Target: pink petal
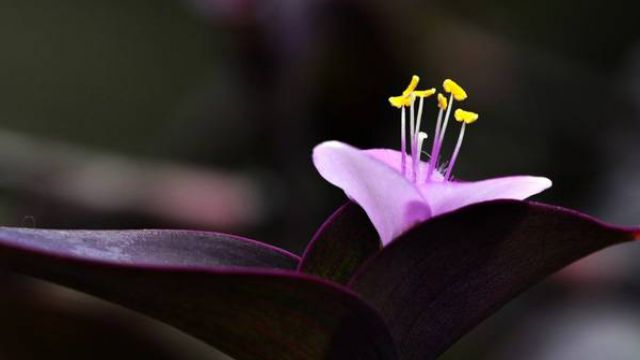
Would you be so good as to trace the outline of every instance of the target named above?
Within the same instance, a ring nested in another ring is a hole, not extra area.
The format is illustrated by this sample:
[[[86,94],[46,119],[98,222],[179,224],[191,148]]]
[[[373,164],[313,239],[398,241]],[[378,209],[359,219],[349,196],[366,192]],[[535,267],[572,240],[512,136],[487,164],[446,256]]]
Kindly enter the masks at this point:
[[[548,189],[553,184],[550,180],[544,177],[524,176],[512,176],[508,177],[496,178],[472,182],[433,182],[420,184],[420,188],[429,205],[430,205],[433,216],[448,212],[471,204],[493,200],[506,199],[522,200]]]
[[[340,188],[364,209],[378,232],[382,241],[385,245],[417,223],[430,217],[431,211],[417,187],[406,179],[396,170],[370,155],[366,152],[337,141],[329,141],[320,144],[314,148],[313,155],[314,164],[322,177],[332,184]]]
[[[390,166],[400,173],[401,169],[401,152],[389,149],[380,148],[378,149],[363,150],[368,154]],[[428,162],[420,161],[418,165],[419,169],[418,183],[424,183],[429,164]],[[443,175],[434,169],[431,179],[433,181],[443,181],[444,179]],[[407,156],[407,171],[411,171],[413,162],[410,156]]]

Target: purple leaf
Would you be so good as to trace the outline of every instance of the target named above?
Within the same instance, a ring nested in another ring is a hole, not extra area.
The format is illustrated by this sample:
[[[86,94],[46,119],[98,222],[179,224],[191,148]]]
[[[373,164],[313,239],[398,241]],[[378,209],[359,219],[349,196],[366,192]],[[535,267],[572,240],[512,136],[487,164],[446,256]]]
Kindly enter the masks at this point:
[[[297,256],[280,249],[255,241],[227,234],[184,230],[52,230],[0,227],[0,241],[5,245],[41,251],[64,257],[71,256],[85,259],[114,261],[122,264],[215,267],[226,266],[295,269],[299,260]]]
[[[397,239],[365,263],[350,282],[350,286],[381,312],[395,341],[400,360],[435,358],[466,333],[512,298],[550,274],[587,255],[608,246],[640,238],[639,229],[625,229],[604,224],[577,212],[542,204],[508,200],[503,200],[473,205],[429,220]]]
[[[302,272],[318,276],[345,285],[359,266],[370,256],[382,248],[382,244],[378,235],[365,213],[360,206],[352,202],[348,202],[337,210],[318,230],[304,252],[298,269]]]
[[[6,229],[0,230],[0,267],[58,283],[105,299],[132,309],[167,323],[220,349],[236,359],[395,359],[393,343],[385,325],[374,310],[347,289],[303,274],[285,270],[229,267],[215,268],[212,264],[246,264],[246,252],[238,251],[218,262],[213,253],[209,253],[209,262],[202,259],[181,264],[168,261],[164,265],[160,260],[176,260],[168,256],[154,256],[135,251],[148,240],[143,235],[139,245],[136,236],[130,236],[127,243],[122,232],[110,232],[72,231],[68,232]],[[121,250],[130,256],[110,256],[121,252],[111,247],[101,247],[109,242],[108,234],[114,234],[115,243],[127,245]],[[187,237],[193,233],[175,231],[171,242],[177,249],[181,234]],[[78,251],[78,244],[87,245],[90,252]],[[287,265],[294,263],[290,256],[285,256]],[[124,232],[129,235],[145,232]],[[230,247],[222,246],[223,252]]]
[[[180,342],[185,339],[173,340],[174,333],[165,336],[166,329],[159,331],[138,316],[134,316],[119,308],[73,296],[57,288],[53,289],[22,277],[10,276],[0,271],[0,285],[2,289],[0,300],[0,359],[22,360],[27,359],[90,359],[94,360],[135,359],[173,360],[189,358],[184,356]]]

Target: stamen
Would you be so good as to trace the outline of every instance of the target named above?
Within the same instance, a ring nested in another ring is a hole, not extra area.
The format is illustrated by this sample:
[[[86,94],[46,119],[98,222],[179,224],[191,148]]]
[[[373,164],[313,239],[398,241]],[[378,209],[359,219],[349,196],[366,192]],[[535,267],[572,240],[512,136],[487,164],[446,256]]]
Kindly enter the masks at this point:
[[[460,150],[464,135],[465,131],[466,123],[463,122],[461,128],[457,142],[446,172],[445,176],[445,180],[449,180],[451,175],[451,173],[456,161]]]
[[[436,93],[436,89],[416,90],[420,77],[413,75],[410,82],[401,95],[388,98],[390,104],[395,107],[401,109],[401,173],[407,177],[407,167],[406,112],[408,107],[410,112],[410,139],[412,166],[412,176],[414,183],[419,177],[419,166],[423,142],[428,136],[420,130],[424,102],[424,98],[431,96]],[[430,159],[427,172],[426,180],[430,179],[433,172],[438,166],[439,157],[453,106],[453,99],[461,101],[467,98],[467,94],[462,87],[449,78],[443,82],[444,91],[450,94],[449,99],[439,93],[437,99],[439,109]],[[448,179],[459,152],[464,133],[465,126],[477,120],[478,115],[458,108],[454,114],[457,121],[462,122],[461,132],[452,157],[446,172],[445,180]],[[416,96],[421,99],[416,114],[414,105]]]
[[[448,122],[452,108],[454,96],[455,95],[451,94],[448,101],[448,105],[444,119],[444,121],[441,134],[440,133],[439,143],[442,144],[446,131],[448,123]]]
[[[455,119],[459,122],[463,122],[466,124],[470,124],[474,122],[478,119],[479,115],[476,113],[468,111],[461,109],[457,109],[454,114]]]
[[[400,108],[412,105],[411,104],[412,100],[410,95],[404,96],[405,95],[401,95],[399,96],[389,97],[388,100],[393,107]]]
[[[429,169],[427,180],[431,178],[431,176],[433,169],[437,168],[438,164],[439,158],[440,153],[446,132],[449,118],[451,111],[453,103],[454,96],[451,94],[448,101],[446,112],[442,126],[439,130],[437,135],[434,139],[434,148],[431,159],[430,164],[433,163],[433,166],[430,166]],[[442,109],[441,109],[438,120],[439,125],[442,118]]]
[[[448,93],[451,93],[456,100],[459,101],[465,100],[467,98],[467,94],[463,88],[451,79],[447,79],[443,82],[443,86],[444,90]]]
[[[467,98],[467,94],[462,87],[450,79],[446,79],[443,83],[443,87],[446,92],[450,93],[448,104],[445,103],[447,106],[446,114],[444,118],[444,122],[442,128],[439,138],[433,139],[438,143],[436,148],[434,157],[436,162],[435,166],[437,166],[437,162],[439,158],[439,155],[447,128],[448,122],[453,105],[453,100],[455,99],[461,101]],[[445,175],[445,179],[447,178]]]
[[[418,153],[421,154],[424,141],[425,140],[428,138],[428,134],[424,132],[420,132],[418,135]]]
[[[401,171],[403,175],[406,175],[406,114],[405,107],[402,107],[401,118]]]
[[[431,156],[427,172],[426,180],[430,179],[434,169],[437,167],[437,156],[439,151],[438,140],[440,136],[441,127],[443,114],[447,106],[447,102],[446,97],[439,93],[438,96],[438,106],[440,109],[438,113],[437,120],[434,133],[434,138],[432,147]]]
[[[416,135],[415,119],[414,104],[413,100],[410,107],[410,148],[412,163],[412,172],[413,180],[415,183],[416,173],[415,167],[416,157],[416,140],[415,133]]]
[[[423,107],[424,99],[431,96],[435,94],[436,90],[435,88],[431,88],[431,89],[420,91],[415,91],[414,94],[421,99],[419,104],[416,127],[415,133],[416,131],[416,136],[418,135],[420,131],[421,119],[423,112]]]
[[[432,88],[427,90],[415,91],[414,94],[421,99],[420,100],[418,108],[417,117],[415,128],[412,137],[412,149],[413,171],[413,178],[414,182],[417,180],[418,164],[420,160],[420,153],[421,145],[418,144],[421,124],[421,120],[423,112],[424,99],[431,96],[436,92],[436,88]]]
[[[416,126],[413,141],[414,146],[413,153],[413,166],[414,180],[417,179],[417,162],[419,162],[420,156],[419,148],[418,144],[418,140],[420,132],[421,119],[423,111],[424,97],[420,97],[420,102],[419,102],[417,118]]]
[[[438,107],[442,110],[446,109],[447,107],[447,98],[443,95],[440,93],[438,93],[437,99],[438,103]]]
[[[424,97],[420,97],[420,100],[418,108],[416,125],[415,132],[416,139],[419,136],[421,123],[422,114],[423,114]]]
[[[413,144],[414,139],[416,131],[415,117],[414,106],[415,101],[412,101],[410,107],[410,135],[411,143]]]
[[[403,91],[402,96],[408,96],[414,92],[417,87],[418,84],[420,79],[417,75],[413,75],[411,80],[409,84],[405,90]]]
[[[447,169],[445,176],[445,180],[449,180],[451,175],[452,170],[458,157],[461,146],[464,136],[466,125],[474,122],[478,120],[479,115],[476,113],[468,111],[461,109],[457,109],[454,114],[455,120],[462,123],[461,128],[456,145]]]
[[[419,175],[420,169],[419,165],[424,141],[428,138],[427,134],[423,132],[419,132],[417,136],[417,159],[414,159],[414,169],[416,182],[418,178],[419,180]]]
[[[436,93],[436,89],[435,88],[431,88],[431,89],[422,90],[413,92],[416,97],[425,98],[429,97],[435,94]]]
[[[412,142],[413,140],[414,122],[413,105],[415,97],[414,93],[419,81],[419,76],[413,75],[409,84],[400,96],[389,97],[388,100],[391,105],[397,108],[401,109],[401,166],[402,174],[406,176],[406,112],[405,108],[411,106],[411,120]]]

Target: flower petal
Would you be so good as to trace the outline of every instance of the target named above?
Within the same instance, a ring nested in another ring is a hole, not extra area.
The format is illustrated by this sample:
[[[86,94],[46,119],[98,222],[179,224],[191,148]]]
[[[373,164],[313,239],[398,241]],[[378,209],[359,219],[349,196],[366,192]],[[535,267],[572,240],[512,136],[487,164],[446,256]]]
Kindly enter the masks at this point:
[[[363,150],[367,154],[390,166],[400,173],[401,169],[401,153],[402,152],[390,149],[379,148],[377,149],[373,149]],[[418,179],[418,183],[424,183],[428,168],[429,163],[421,160],[418,165],[418,170],[419,174]],[[443,175],[435,169],[433,170],[431,181],[443,181],[444,179]],[[407,157],[407,168],[411,170],[413,161],[410,156]]]
[[[314,148],[313,155],[314,164],[322,177],[332,184],[340,188],[364,209],[380,236],[382,243],[386,244],[399,235],[417,223],[430,217],[431,210],[417,187],[406,179],[396,170],[363,151],[343,143],[335,141],[328,141],[320,144]]]
[[[504,199],[523,200],[531,196],[541,192],[552,186],[552,181],[545,177],[523,176],[511,176],[509,177],[504,177],[472,182],[434,182],[424,183],[420,185],[420,189],[431,208],[433,216],[449,212],[462,207],[473,204],[493,200]]]

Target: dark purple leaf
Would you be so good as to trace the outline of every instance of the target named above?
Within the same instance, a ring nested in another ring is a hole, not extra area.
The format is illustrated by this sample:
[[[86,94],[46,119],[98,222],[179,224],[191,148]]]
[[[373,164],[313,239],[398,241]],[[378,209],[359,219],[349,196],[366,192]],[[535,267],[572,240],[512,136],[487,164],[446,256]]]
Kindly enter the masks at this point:
[[[0,241],[6,245],[42,251],[61,256],[76,256],[86,259],[114,261],[123,264],[167,265],[184,266],[213,267],[227,266],[295,269],[299,261],[298,257],[283,250],[255,241],[227,234],[182,230],[53,230],[0,227]]]
[[[79,299],[65,291],[22,277],[8,275],[0,271],[0,284],[2,291],[0,298],[0,359],[20,360],[35,359],[81,359],[106,360],[134,358],[138,360],[163,360],[194,359],[183,353],[184,348],[170,336],[165,336],[165,329],[157,330],[149,325],[149,321],[143,321],[142,317],[133,315],[119,307],[111,306],[83,297]]]
[[[638,229],[624,229],[604,224],[579,213],[543,204],[515,201],[496,201],[473,205],[425,222],[393,242],[363,265],[350,282],[350,286],[381,312],[394,338],[400,359],[431,359],[442,353],[458,339],[512,298],[550,274],[591,253],[609,246],[639,238]]]
[[[207,342],[237,359],[394,359],[394,346],[384,324],[375,311],[345,288],[306,275],[284,270],[198,267],[191,264],[187,266],[161,265],[155,258],[147,265],[134,264],[132,258],[119,258],[111,259],[100,252],[96,254],[94,245],[88,255],[77,251],[77,246],[45,245],[65,237],[65,244],[83,243],[82,239],[92,237],[90,232],[56,232],[57,236],[44,236],[25,239],[24,230],[3,229],[0,233],[0,266],[13,271],[52,281],[97,296],[156,318]],[[113,249],[108,249],[109,254],[118,253]]]
[[[365,213],[360,206],[352,202],[348,202],[337,210],[318,230],[304,252],[299,267],[300,271],[344,284],[348,281],[359,266],[369,257],[381,249],[382,245],[378,235]]]

